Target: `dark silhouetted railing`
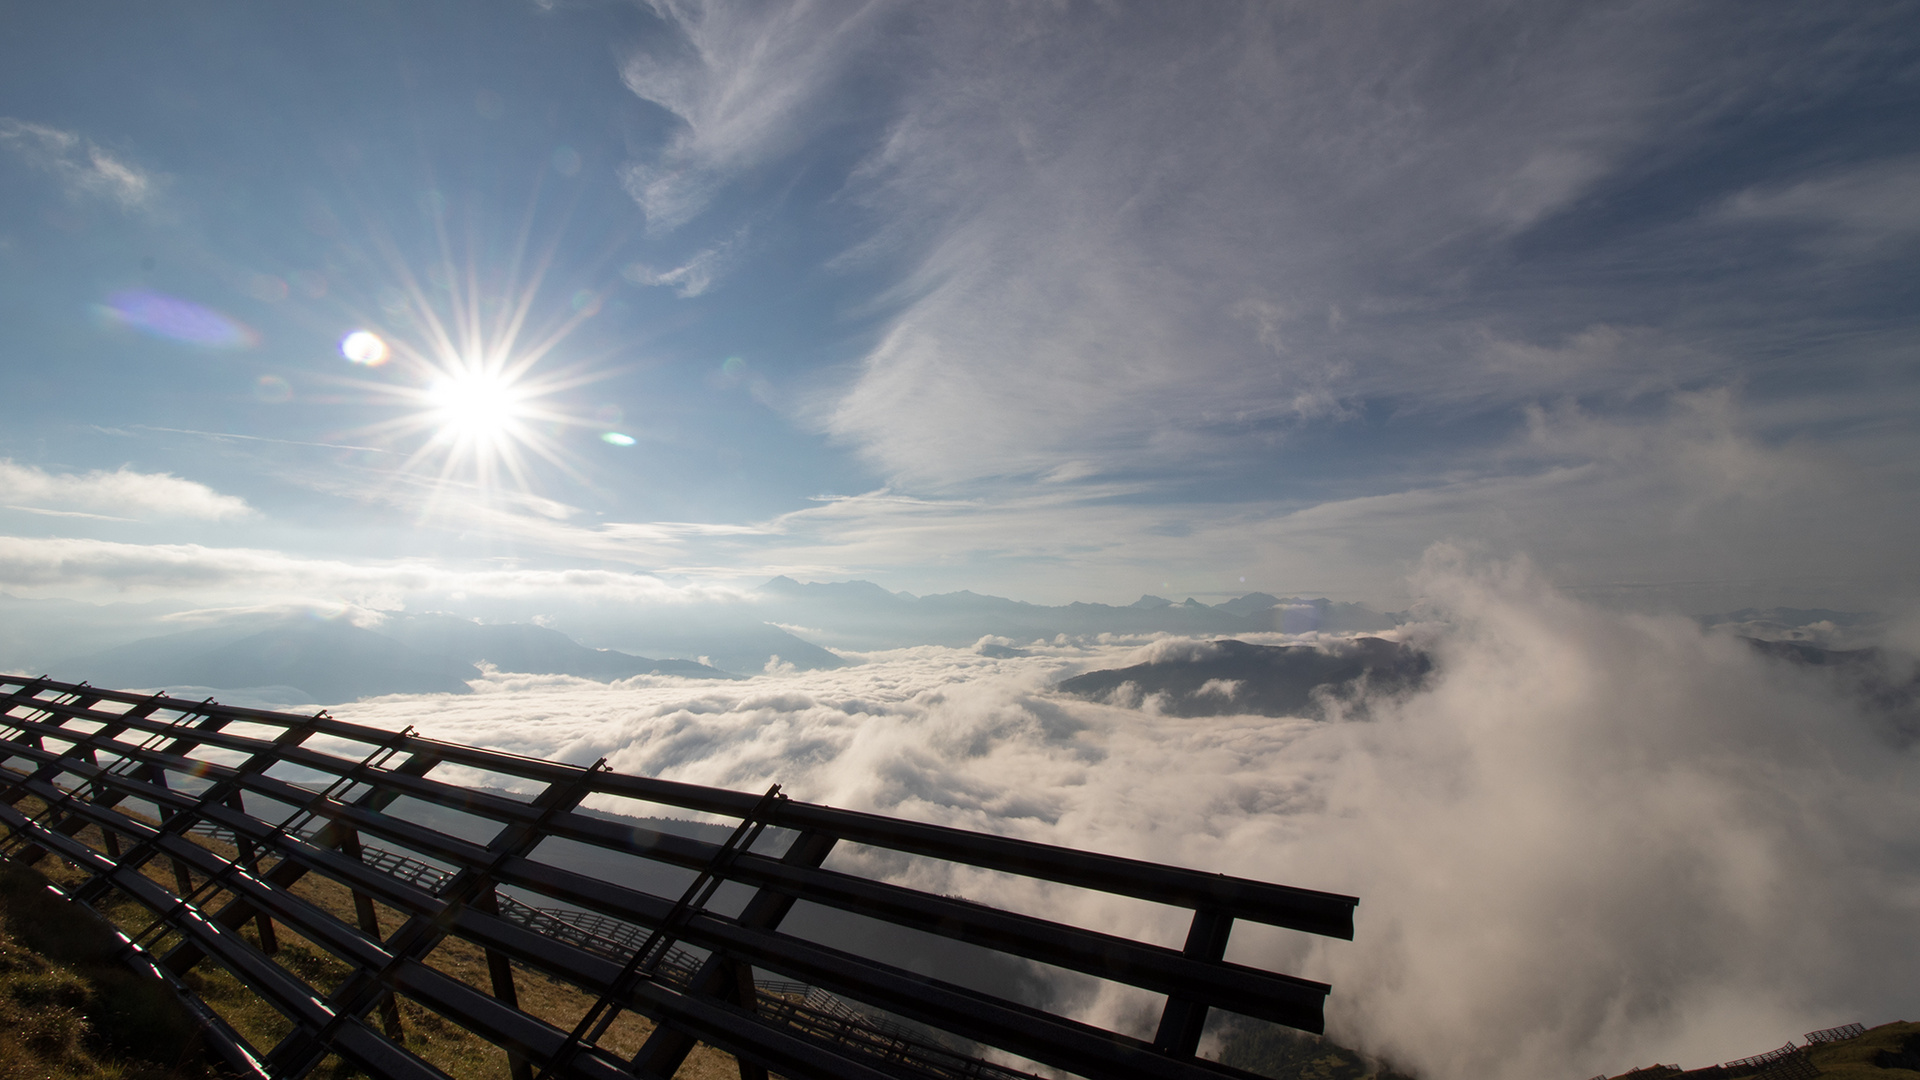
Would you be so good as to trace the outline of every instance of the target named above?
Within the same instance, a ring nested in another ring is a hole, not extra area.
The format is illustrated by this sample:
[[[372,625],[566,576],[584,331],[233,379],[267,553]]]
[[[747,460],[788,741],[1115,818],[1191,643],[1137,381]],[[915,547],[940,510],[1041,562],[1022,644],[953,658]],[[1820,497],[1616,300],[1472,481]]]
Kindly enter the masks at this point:
[[[505,1050],[514,1080],[563,1076],[594,1080],[672,1076],[697,1042],[732,1053],[746,1079],[774,1073],[799,1080],[1012,1080],[1030,1075],[989,1055],[1089,1077],[1146,1080],[1248,1075],[1195,1056],[1207,1015],[1215,1009],[1318,1032],[1328,986],[1223,959],[1236,919],[1351,939],[1356,899],[794,801],[773,790],[761,796],[566,765],[335,720],[0,676],[0,814],[7,855],[27,863],[52,855],[88,875],[70,894],[83,904],[128,898],[147,910],[151,924],[129,937],[128,959],[167,980],[204,1016],[208,1038],[243,1075],[297,1079],[334,1053],[378,1076],[424,1079],[446,1075],[398,1042],[397,998],[411,999]],[[887,947],[856,933],[814,940],[781,930],[799,901],[870,927],[866,920],[1166,996],[1153,1039],[1108,1030],[1010,998],[900,967]],[[893,884],[856,868],[929,859],[1187,909],[1192,927],[1179,950]],[[274,1046],[254,1046],[191,991],[186,974],[209,958],[229,971],[291,1025]],[[515,964],[571,985],[596,1003],[570,1032],[516,1007]],[[323,988],[273,960],[277,924],[344,964],[347,977]],[[449,936],[476,945],[488,959],[486,986],[470,984],[425,962]],[[737,823],[726,843],[647,827],[646,817],[690,814]],[[615,1055],[600,1039],[622,1012],[640,1013],[656,1025],[637,1055]],[[312,874],[351,893],[355,915],[335,914],[293,890]],[[651,891],[663,873],[693,882],[676,897]],[[873,850],[830,869],[827,857],[847,844]],[[624,820],[583,803],[650,807]],[[648,877],[592,867],[651,866]],[[578,859],[538,850],[554,840]]]

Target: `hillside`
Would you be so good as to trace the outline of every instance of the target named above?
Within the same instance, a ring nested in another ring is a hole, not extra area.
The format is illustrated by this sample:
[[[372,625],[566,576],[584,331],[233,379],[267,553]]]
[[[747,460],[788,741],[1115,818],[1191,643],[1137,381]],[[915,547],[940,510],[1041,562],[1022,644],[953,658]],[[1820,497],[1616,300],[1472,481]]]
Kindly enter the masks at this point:
[[[1891,1022],[1874,1027],[1855,1037],[1804,1045],[1798,1053],[1760,1069],[1739,1062],[1688,1069],[1660,1064],[1645,1066],[1603,1080],[1741,1080],[1748,1077],[1763,1080],[1920,1080],[1920,1022]]]

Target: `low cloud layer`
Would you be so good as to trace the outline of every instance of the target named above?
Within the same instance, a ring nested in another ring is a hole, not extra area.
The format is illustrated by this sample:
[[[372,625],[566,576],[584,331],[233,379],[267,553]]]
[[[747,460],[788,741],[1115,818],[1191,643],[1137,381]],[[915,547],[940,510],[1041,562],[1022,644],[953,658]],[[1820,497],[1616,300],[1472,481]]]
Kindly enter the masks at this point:
[[[114,471],[96,470],[85,473],[58,473],[0,458],[0,504],[10,504],[13,508],[44,512],[98,511],[102,514],[171,517],[216,521],[239,519],[254,513],[244,499],[218,492],[201,483],[166,474],[140,473],[124,466]]]
[[[341,716],[582,762],[607,755],[616,769],[749,790],[777,780],[796,797],[1360,895],[1356,942],[1323,942],[1247,926],[1236,931],[1232,955],[1332,982],[1331,1034],[1435,1080],[1591,1075],[1661,1061],[1701,1065],[1755,1052],[1834,1021],[1890,1021],[1920,1009],[1909,975],[1920,955],[1909,928],[1920,909],[1920,811],[1909,796],[1920,762],[1823,681],[1687,620],[1610,614],[1551,591],[1523,567],[1474,567],[1436,556],[1417,587],[1434,600],[1427,621],[1409,630],[1436,659],[1428,690],[1367,702],[1369,719],[1167,718],[1050,691],[1059,677],[1147,658],[1137,646],[1050,644],[999,659],[936,647],[872,654],[862,666],[709,687],[649,678],[607,688],[558,677],[494,676],[467,698],[391,698],[337,709]],[[1003,892],[991,882],[960,877],[933,887],[1085,920],[1155,940],[1177,941],[1178,921],[1114,904]],[[1146,1023],[1146,1003],[1118,998],[1080,1001],[1083,1011],[1123,1025]]]

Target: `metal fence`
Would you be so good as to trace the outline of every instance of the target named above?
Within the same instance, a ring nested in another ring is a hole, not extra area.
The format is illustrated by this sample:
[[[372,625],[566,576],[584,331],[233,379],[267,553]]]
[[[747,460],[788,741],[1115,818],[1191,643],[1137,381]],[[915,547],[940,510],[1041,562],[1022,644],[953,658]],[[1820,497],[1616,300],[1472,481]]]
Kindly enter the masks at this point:
[[[774,1073],[799,1080],[1009,1080],[1037,1067],[1088,1077],[1150,1080],[1247,1075],[1194,1054],[1211,1009],[1320,1032],[1327,985],[1224,960],[1236,919],[1350,940],[1356,899],[799,802],[771,790],[760,796],[538,760],[334,720],[0,676],[0,815],[9,856],[30,862],[52,855],[89,875],[71,896],[94,906],[115,895],[143,905],[153,922],[128,940],[128,958],[167,979],[204,1016],[208,1037],[237,1071],[261,1077],[301,1078],[331,1052],[379,1076],[424,1079],[446,1075],[393,1038],[395,997],[412,1000],[505,1050],[514,1080],[670,1078],[697,1042],[732,1053],[748,1080]],[[797,903],[1166,996],[1152,1039],[1105,1029],[1011,997],[908,969],[856,937],[828,944],[781,929]],[[1193,913],[1184,948],[1174,949],[895,884],[861,867],[926,860],[1165,905]],[[192,994],[184,975],[207,959],[228,970],[292,1025],[275,1046],[254,1046]],[[595,1002],[568,1031],[516,1007],[515,964],[576,987]],[[550,842],[675,870],[689,884],[677,894],[563,866],[541,845]],[[666,832],[584,808],[588,798],[735,823],[725,842]],[[351,974],[325,989],[271,959],[278,924],[344,964]],[[429,966],[426,956],[450,937],[485,951],[489,985],[476,986]],[[621,1012],[644,1015],[656,1025],[637,1054],[617,1055],[601,1041]],[[310,874],[351,892],[356,917],[339,917],[293,891]],[[475,783],[477,775],[534,795],[525,798]],[[722,885],[734,885],[735,906],[715,900]],[[375,904],[401,918],[383,931]],[[451,826],[407,806],[460,818]],[[258,944],[238,932],[252,922]]]

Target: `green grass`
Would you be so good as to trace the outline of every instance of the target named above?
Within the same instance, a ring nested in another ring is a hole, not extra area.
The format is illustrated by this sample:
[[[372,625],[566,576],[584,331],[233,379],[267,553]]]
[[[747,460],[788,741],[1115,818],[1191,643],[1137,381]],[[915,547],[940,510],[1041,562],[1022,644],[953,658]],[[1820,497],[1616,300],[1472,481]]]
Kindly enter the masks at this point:
[[[1817,1046],[1811,1050],[1809,1055],[1824,1077],[1836,1080],[1920,1080],[1920,1072],[1909,1068],[1887,1067],[1876,1064],[1876,1058],[1899,1055],[1904,1045],[1920,1041],[1920,1023],[1897,1022],[1879,1026],[1854,1039]]]
[[[1218,1059],[1221,1063],[1280,1080],[1410,1080],[1404,1074],[1320,1036],[1255,1021],[1239,1021],[1224,1037]]]
[[[194,1034],[197,1025],[168,989],[152,977],[141,977],[119,960],[119,939],[92,913],[49,892],[44,877],[11,861],[0,860],[0,1080],[193,1080],[214,1075],[211,1063]]]
[[[0,959],[0,1080],[191,1080],[215,1076],[211,1060],[191,1037],[197,1023],[163,983],[137,975],[118,960],[119,943],[102,919],[132,936],[152,922],[153,912],[115,890],[88,909],[59,899],[44,887],[50,882],[71,890],[87,880],[86,874],[54,857],[28,868],[0,857],[0,933]],[[406,1048],[459,1080],[507,1080],[506,1052],[465,1028],[403,997],[398,1005]],[[181,978],[201,1000],[258,1050],[268,1050],[293,1029],[289,1021],[225,969],[207,959]],[[514,963],[520,1009],[568,1031],[596,999],[578,988]],[[349,966],[281,924],[273,960],[325,994],[348,975]],[[484,953],[479,947],[449,936],[425,959],[427,964],[486,993],[492,990]],[[322,875],[310,874],[291,891],[348,922],[355,920],[350,890]],[[733,1080],[739,1073],[731,1055],[700,1044],[676,1075],[684,1080]],[[634,1053],[654,1027],[646,1018],[626,1012],[598,1044],[622,1055]],[[329,1059],[313,1075],[339,1080],[364,1074],[346,1062]],[[171,889],[174,881],[167,860],[155,859],[142,868],[147,877]],[[389,933],[404,921],[399,912],[376,903],[381,929]],[[232,847],[194,834],[188,838],[230,859]],[[91,826],[75,836],[98,851],[105,845]],[[153,955],[163,954],[177,938],[169,933],[151,944]],[[241,932],[258,946],[258,926],[248,922]],[[20,804],[29,814],[40,809],[35,799]],[[20,991],[13,994],[16,967]]]

